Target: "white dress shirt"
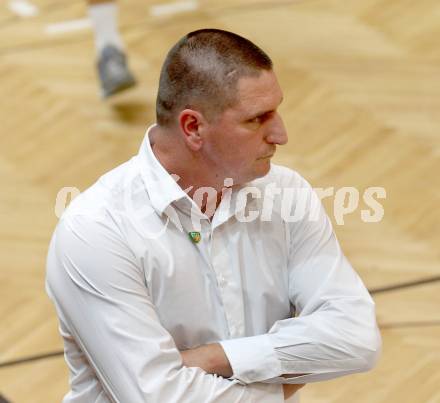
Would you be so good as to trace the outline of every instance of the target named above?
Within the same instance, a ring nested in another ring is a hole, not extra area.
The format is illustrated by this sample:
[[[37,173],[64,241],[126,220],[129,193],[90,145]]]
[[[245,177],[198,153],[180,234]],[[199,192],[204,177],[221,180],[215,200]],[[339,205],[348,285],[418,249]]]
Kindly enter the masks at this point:
[[[226,192],[212,220],[208,219],[156,159],[147,133],[137,156],[104,175],[92,186],[72,201],[58,223],[49,248],[47,267],[47,290],[56,307],[65,348],[65,357],[70,370],[71,391],[64,398],[65,403],[115,402],[126,403],[232,403],[247,402],[284,403],[282,383],[309,383],[367,370],[374,366],[380,351],[381,341],[376,322],[374,303],[361,280],[342,253],[330,222],[312,188],[297,172],[273,164],[268,175],[231,192]],[[233,376],[227,380],[194,367],[183,367],[179,351],[214,342],[220,342],[233,368]],[[200,233],[200,240],[197,244],[188,234],[192,231]],[[280,195],[276,189],[291,190]]]

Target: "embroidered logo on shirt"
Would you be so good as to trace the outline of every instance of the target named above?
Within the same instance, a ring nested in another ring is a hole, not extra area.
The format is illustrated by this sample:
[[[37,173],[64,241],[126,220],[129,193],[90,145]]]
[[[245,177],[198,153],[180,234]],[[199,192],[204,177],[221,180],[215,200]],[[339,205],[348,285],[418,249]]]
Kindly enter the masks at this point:
[[[197,243],[201,240],[201,236],[200,232],[191,231],[193,232],[189,232],[189,236],[193,243]]]

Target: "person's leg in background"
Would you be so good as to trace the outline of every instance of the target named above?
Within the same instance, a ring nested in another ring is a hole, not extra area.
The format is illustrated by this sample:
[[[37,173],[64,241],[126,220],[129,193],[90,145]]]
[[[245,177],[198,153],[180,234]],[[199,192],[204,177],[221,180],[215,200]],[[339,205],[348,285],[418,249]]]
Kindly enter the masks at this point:
[[[105,98],[135,85],[135,80],[133,75],[128,68],[127,59],[125,55],[123,42],[119,33],[117,23],[117,5],[115,1],[109,0],[88,0],[88,11],[94,31],[95,43],[98,61],[97,66],[101,89],[102,96]]]

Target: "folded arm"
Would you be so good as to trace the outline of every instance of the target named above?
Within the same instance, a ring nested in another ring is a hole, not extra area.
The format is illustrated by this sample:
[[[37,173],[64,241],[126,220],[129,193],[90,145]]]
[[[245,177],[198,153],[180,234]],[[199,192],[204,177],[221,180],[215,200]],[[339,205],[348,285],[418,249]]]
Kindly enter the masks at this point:
[[[200,346],[196,348],[183,351],[181,353],[183,365],[189,367],[199,367],[206,371],[207,373],[220,375],[225,378],[232,377],[233,372],[228,359],[223,349],[219,343],[213,343]],[[304,384],[298,384],[294,385],[290,384],[283,384],[284,399],[287,399],[304,386]]]
[[[233,370],[232,378],[247,383],[259,381],[273,383],[295,383],[299,384],[324,380],[371,369],[375,364],[380,354],[381,340],[376,321],[374,303],[361,280],[343,254],[324,209],[307,182],[303,181],[302,185],[309,195],[309,209],[301,221],[286,224],[287,241],[290,252],[288,266],[289,294],[290,302],[296,308],[297,317],[277,321],[267,334],[220,341]]]
[[[199,402],[216,403],[225,402],[238,403],[245,402],[280,403],[284,401],[281,386],[258,383],[243,386],[236,380],[227,380],[220,376],[208,373],[199,367],[184,366],[182,358],[171,336],[161,324],[151,301],[142,271],[113,227],[112,220],[105,217],[93,220],[83,216],[75,216],[61,220],[52,239],[48,255],[47,290],[54,302],[59,315],[68,328],[69,332],[88,360],[83,363],[92,367],[98,381],[110,401],[135,403],[148,402],[192,403]],[[82,388],[78,383],[71,388]]]

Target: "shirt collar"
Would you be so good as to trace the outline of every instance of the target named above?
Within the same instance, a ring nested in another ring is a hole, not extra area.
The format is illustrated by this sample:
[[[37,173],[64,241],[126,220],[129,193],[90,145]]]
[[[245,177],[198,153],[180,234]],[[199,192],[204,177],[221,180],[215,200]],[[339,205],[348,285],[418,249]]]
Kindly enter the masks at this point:
[[[153,208],[161,215],[172,202],[185,198],[191,201],[189,197],[166,170],[158,160],[152,150],[152,141],[150,138],[150,131],[156,125],[151,125],[147,130],[139,150],[138,157],[141,169],[140,170]]]

